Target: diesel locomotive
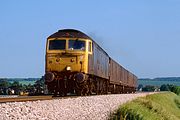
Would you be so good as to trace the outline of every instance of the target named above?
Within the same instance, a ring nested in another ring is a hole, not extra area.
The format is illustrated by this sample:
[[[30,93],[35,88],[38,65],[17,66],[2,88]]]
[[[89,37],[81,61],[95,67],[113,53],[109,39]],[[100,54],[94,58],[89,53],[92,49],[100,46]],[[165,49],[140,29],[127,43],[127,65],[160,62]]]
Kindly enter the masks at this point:
[[[45,68],[45,83],[47,87],[48,91],[55,95],[65,96],[69,93],[73,93],[77,95],[105,94],[110,93],[131,93],[136,91],[137,77],[133,74],[127,70],[111,58],[96,42],[83,32],[73,29],[63,29],[51,35],[47,39],[46,45]]]

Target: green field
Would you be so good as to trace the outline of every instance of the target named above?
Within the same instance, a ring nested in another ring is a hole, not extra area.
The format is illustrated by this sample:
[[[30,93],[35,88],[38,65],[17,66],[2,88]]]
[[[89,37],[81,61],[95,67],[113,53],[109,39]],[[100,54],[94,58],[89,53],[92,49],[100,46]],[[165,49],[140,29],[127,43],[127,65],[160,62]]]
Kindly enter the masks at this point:
[[[31,81],[21,80],[23,81],[18,81],[19,83],[25,85],[29,85],[29,84],[33,85],[36,81]],[[13,83],[15,81],[10,81],[10,83]]]
[[[9,82],[12,83],[16,81],[20,83],[20,84],[29,85],[29,84],[33,85],[36,81],[40,79],[41,78],[1,78],[1,79]]]
[[[147,97],[142,97],[127,103],[121,106],[114,115],[111,116],[111,119],[114,120],[120,119],[127,120],[180,120],[180,96],[178,96],[175,94],[171,92],[165,92],[163,93],[159,93],[151,95],[145,96]]]

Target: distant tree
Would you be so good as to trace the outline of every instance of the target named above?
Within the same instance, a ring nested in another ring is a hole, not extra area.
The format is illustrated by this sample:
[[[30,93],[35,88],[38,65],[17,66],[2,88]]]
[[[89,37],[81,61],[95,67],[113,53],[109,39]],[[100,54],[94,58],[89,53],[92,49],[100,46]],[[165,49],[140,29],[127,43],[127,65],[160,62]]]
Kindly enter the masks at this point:
[[[170,91],[173,91],[175,86],[176,85],[168,84],[167,85]]]
[[[26,92],[27,85],[25,84],[20,84],[21,88],[21,91]]]
[[[161,84],[160,91],[170,91],[170,89],[168,85],[163,84],[162,86]]]
[[[149,85],[148,85],[144,87],[143,86],[142,91],[151,92],[156,90],[157,88],[157,87]]]
[[[3,79],[0,79],[0,88],[8,88],[10,84],[7,80]]]
[[[160,89],[162,91],[169,91],[173,92],[178,95],[180,95],[180,86],[176,86],[171,84],[167,84],[166,86],[165,84],[161,86]]]
[[[26,87],[26,92],[28,92],[30,94],[34,94],[35,89],[34,86],[35,85],[28,84]]]
[[[4,94],[2,95],[7,94],[8,94],[8,91],[7,91],[10,84],[6,79],[0,79],[0,94]]]
[[[13,91],[14,90],[15,93],[13,94],[19,94],[19,93],[21,89],[20,88],[21,86],[19,82],[18,81],[14,81],[11,85],[10,87]]]
[[[44,92],[44,78],[42,77],[41,79],[36,81],[34,85],[35,89],[35,94],[43,94]]]
[[[180,95],[180,86],[174,86],[172,90],[172,92],[176,93],[174,94]]]

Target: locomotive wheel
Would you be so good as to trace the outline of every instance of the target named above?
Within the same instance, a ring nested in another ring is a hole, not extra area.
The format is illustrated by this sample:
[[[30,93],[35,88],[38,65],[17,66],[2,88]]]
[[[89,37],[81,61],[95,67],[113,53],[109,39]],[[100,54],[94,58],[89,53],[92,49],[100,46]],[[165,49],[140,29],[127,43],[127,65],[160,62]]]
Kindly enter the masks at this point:
[[[102,95],[103,93],[103,80],[100,79],[99,84],[99,94]]]
[[[96,94],[99,95],[101,94],[101,87],[102,89],[101,84],[101,79],[97,78],[96,81],[97,79],[96,86]]]
[[[98,94],[103,95],[101,94],[106,94],[107,92],[107,84],[106,80],[103,79],[99,79],[97,86],[98,90]]]
[[[78,96],[81,96],[83,91],[84,83],[77,83],[76,81],[75,86],[75,91]]]
[[[67,96],[67,89],[65,88],[63,92],[63,96]]]
[[[91,77],[88,82],[88,95],[92,95],[93,93],[93,91],[94,93],[96,88],[95,87],[95,83],[93,79]]]
[[[82,95],[88,95],[89,89],[87,84],[84,85],[86,86],[84,86],[82,91]]]
[[[102,94],[107,94],[108,93],[107,88],[107,84],[106,80],[103,80],[102,90]]]
[[[81,90],[76,90],[76,92],[77,96],[81,96],[82,94],[81,95]]]
[[[97,96],[99,93],[98,81],[96,81],[95,84],[95,92]]]

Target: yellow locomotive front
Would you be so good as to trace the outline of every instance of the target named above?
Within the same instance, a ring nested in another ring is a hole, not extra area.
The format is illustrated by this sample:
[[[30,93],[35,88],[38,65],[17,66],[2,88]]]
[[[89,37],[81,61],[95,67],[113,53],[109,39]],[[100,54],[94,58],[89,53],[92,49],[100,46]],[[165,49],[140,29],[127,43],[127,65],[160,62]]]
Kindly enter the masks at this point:
[[[50,92],[55,94],[56,95],[61,95],[65,96],[68,93],[74,93],[75,89],[77,83],[82,83],[85,79],[86,75],[88,71],[88,50],[91,43],[91,40],[78,31],[69,29],[65,29],[67,30],[61,30],[54,34],[49,37],[48,36],[46,47],[46,55],[45,76],[45,82]]]

